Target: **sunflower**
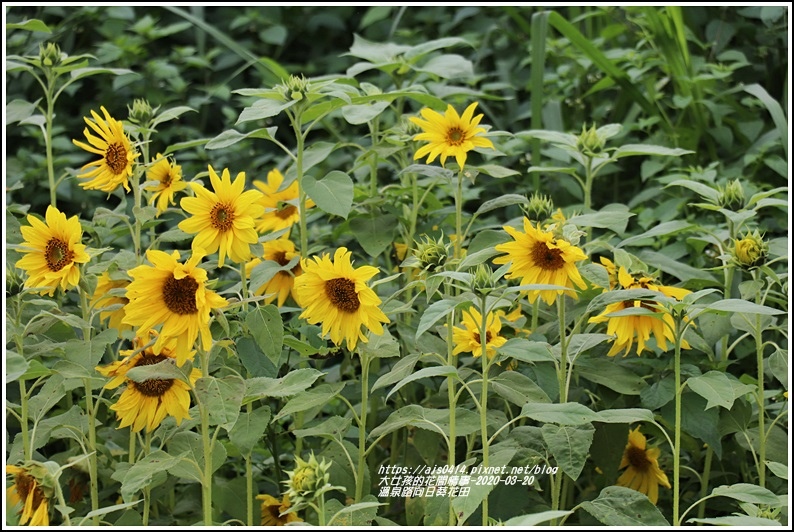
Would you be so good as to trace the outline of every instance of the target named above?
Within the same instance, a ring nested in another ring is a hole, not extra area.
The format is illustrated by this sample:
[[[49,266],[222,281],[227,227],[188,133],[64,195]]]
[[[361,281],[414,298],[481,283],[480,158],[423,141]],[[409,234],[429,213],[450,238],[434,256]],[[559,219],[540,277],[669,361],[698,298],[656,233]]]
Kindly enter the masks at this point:
[[[299,198],[298,180],[293,181],[289,186],[280,191],[285,178],[278,169],[272,169],[267,176],[267,184],[256,179],[252,184],[261,191],[263,196],[258,203],[264,207],[264,213],[256,222],[256,230],[260,233],[273,232],[289,228],[294,224],[298,222],[300,217],[297,202]],[[308,197],[304,208],[308,209],[316,205]]]
[[[575,285],[583,289],[586,285],[574,263],[588,258],[581,249],[560,238],[555,238],[554,233],[537,229],[528,218],[524,217],[524,233],[505,225],[504,229],[515,241],[495,246],[496,251],[508,253],[493,260],[494,264],[512,263],[505,278],[521,278],[520,284],[539,284],[554,285],[571,288]],[[533,304],[539,295],[547,304],[553,304],[556,294],[567,292],[562,290],[529,290],[529,301]],[[570,294],[576,299],[575,292]]]
[[[147,181],[157,181],[159,184],[147,186],[146,190],[153,193],[149,204],[157,203],[157,216],[161,214],[171,205],[175,204],[174,195],[187,187],[187,183],[182,180],[182,167],[161,154],[159,152],[152,162],[152,165],[146,173],[146,177]]]
[[[268,304],[278,297],[277,305],[281,308],[291,292],[296,302],[298,301],[294,288],[294,279],[302,273],[300,264],[296,263],[289,271],[278,271],[271,279],[256,290],[256,295],[267,295],[264,302]],[[264,250],[263,259],[255,258],[246,264],[246,273],[249,278],[254,267],[264,260],[273,261],[284,267],[299,255],[295,250],[295,246],[290,240],[282,239],[277,239],[263,243]]]
[[[646,449],[646,438],[640,431],[640,426],[633,431],[629,431],[628,441],[620,464],[619,469],[627,468],[617,480],[617,485],[630,488],[640,492],[646,494],[651,502],[656,504],[658,500],[658,486],[662,485],[670,490],[671,486],[665,473],[660,469],[657,461],[661,451],[657,448]]]
[[[453,106],[449,105],[444,115],[427,108],[420,111],[424,120],[412,116],[409,120],[424,131],[413,138],[430,142],[423,146],[414,154],[414,161],[428,155],[427,164],[431,163],[439,155],[443,167],[447,157],[455,157],[460,169],[463,170],[467,157],[467,153],[477,147],[494,148],[493,144],[488,138],[477,136],[486,131],[484,127],[477,127],[483,115],[472,116],[478,102],[474,102],[466,108],[462,116],[459,116]]]
[[[49,526],[49,499],[39,480],[32,474],[30,468],[6,465],[6,475],[14,475],[14,482],[7,490],[7,498],[13,508],[22,502],[19,520],[19,525],[24,525],[29,522],[29,526]]]
[[[462,317],[464,328],[453,327],[453,341],[455,345],[453,356],[463,352],[471,352],[475,358],[482,355],[482,347],[480,331],[482,316],[478,310],[473,307],[463,312]],[[502,326],[501,317],[505,314],[501,311],[488,313],[486,324],[486,354],[490,360],[496,353],[496,348],[505,344],[507,339],[499,334]]]
[[[158,337],[156,331],[150,330],[143,336],[133,339],[133,350],[120,350],[120,355],[126,357],[105,367],[95,367],[103,376],[113,378],[104,388],[113,389],[126,382],[126,387],[116,403],[109,408],[116,412],[120,421],[119,428],[130,426],[136,433],[144,428],[150,432],[157,428],[167,415],[172,415],[179,425],[184,418],[189,419],[190,397],[190,386],[181,380],[173,379],[152,379],[136,382],[126,377],[127,373],[131,368],[156,364],[167,359],[175,359],[174,347],[176,342],[172,338],[157,355],[150,344]],[[192,385],[201,377],[201,371],[197,368],[193,368],[189,377]]]
[[[624,357],[628,355],[633,346],[635,335],[637,339],[637,355],[640,356],[652,334],[655,338],[657,344],[664,352],[668,349],[667,340],[674,342],[674,330],[675,326],[673,318],[669,313],[650,303],[637,300],[626,300],[607,305],[602,313],[589,319],[589,323],[600,323],[607,321],[607,334],[617,336],[607,356],[614,356],[625,349]],[[619,285],[624,289],[643,288],[656,291],[679,300],[691,292],[685,289],[658,285],[652,277],[640,277],[638,281],[621,265],[618,274]],[[644,314],[617,316],[610,317],[609,315],[629,308],[645,308],[648,312]],[[686,340],[682,340],[681,348],[686,349],[690,347]]]
[[[261,500],[261,520],[260,524],[263,526],[283,526],[289,523],[296,522],[304,522],[295,512],[288,512],[291,508],[288,494],[284,495],[281,501],[271,495],[266,494],[262,495],[257,495],[256,499]]]
[[[91,111],[94,121],[84,116],[85,123],[100,137],[92,135],[88,128],[84,128],[84,134],[90,145],[73,139],[74,144],[83,149],[101,156],[99,160],[88,163],[82,167],[83,173],[76,177],[90,180],[79,184],[85,189],[111,192],[122,184],[128,193],[130,189],[128,179],[132,174],[133,163],[139,155],[132,147],[129,139],[125,133],[121,122],[112,118],[105,108],[100,106],[105,118],[100,117],[95,111]]]
[[[125,308],[130,300],[126,297],[108,294],[110,290],[126,289],[130,283],[127,279],[111,279],[108,272],[103,272],[98,278],[96,287],[90,301],[90,306],[101,309],[117,305],[122,305],[114,310],[100,311],[100,321],[109,320],[108,324],[110,328],[115,328],[120,334],[126,330],[131,330],[132,326],[123,322],[125,315]]]
[[[127,272],[133,279],[127,289],[127,296],[130,301],[126,308],[126,315],[123,322],[137,327],[139,337],[158,324],[163,324],[153,349],[155,354],[160,354],[165,343],[175,338],[177,363],[180,367],[188,357],[199,335],[203,349],[207,350],[211,347],[212,339],[209,327],[210,313],[212,309],[224,307],[227,303],[225,299],[205,287],[207,280],[207,271],[196,266],[203,256],[202,250],[195,250],[191,258],[184,264],[179,263],[179,252],[174,251],[170,254],[157,250],[148,250],[146,256],[153,266],[141,265]]]
[[[380,271],[376,267],[366,266],[354,269],[351,262],[351,253],[345,247],[337,248],[332,263],[328,254],[309,260],[302,260],[303,274],[295,279],[295,288],[299,304],[305,309],[300,316],[313,324],[322,323],[322,335],[329,334],[334,344],[339,345],[346,339],[348,349],[353,350],[359,339],[367,343],[367,338],[361,331],[362,324],[379,336],[384,333],[381,323],[390,323],[388,319],[378,306],[382,301],[366,283],[371,278]]]
[[[21,227],[21,232],[25,240],[20,251],[26,255],[15,263],[16,267],[24,269],[28,277],[24,284],[25,288],[34,288],[36,292],[52,295],[58,286],[67,290],[77,285],[80,278],[79,263],[88,263],[89,257],[86,251],[86,246],[80,243],[82,238],[82,229],[76,215],[67,220],[66,215],[51,205],[46,209],[45,223],[30,214],[27,218],[30,225]]]
[[[264,208],[256,203],[262,196],[260,192],[253,190],[244,192],[245,182],[245,173],[240,171],[232,184],[229,169],[224,169],[220,178],[210,165],[209,173],[214,192],[211,192],[198,183],[191,183],[192,190],[196,193],[196,197],[183,198],[180,203],[181,207],[193,216],[179,223],[178,227],[187,233],[198,233],[193,241],[193,247],[203,249],[209,254],[219,251],[219,266],[223,266],[227,254],[234,262],[241,263],[250,259],[250,244],[258,243],[258,235],[254,227],[254,221],[261,216]]]
[[[604,266],[607,271],[607,275],[609,280],[609,289],[615,289],[619,282],[618,279],[618,274],[616,265],[609,259],[603,256],[599,258],[600,263]]]

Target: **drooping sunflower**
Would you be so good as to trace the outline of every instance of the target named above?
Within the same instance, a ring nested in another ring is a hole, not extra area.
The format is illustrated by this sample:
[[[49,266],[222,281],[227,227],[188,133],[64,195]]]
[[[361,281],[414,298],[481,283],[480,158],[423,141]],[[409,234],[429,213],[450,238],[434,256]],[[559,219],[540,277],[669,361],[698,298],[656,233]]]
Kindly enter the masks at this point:
[[[281,307],[291,293],[297,303],[298,299],[294,287],[295,278],[302,273],[299,261],[288,271],[278,271],[271,279],[256,290],[256,295],[266,295],[265,301],[266,305],[278,297],[277,306]],[[254,267],[266,260],[274,261],[283,266],[288,265],[294,258],[299,256],[292,241],[285,239],[277,239],[263,243],[264,252],[262,259],[255,258],[246,264],[246,273],[249,278]]]
[[[80,278],[79,264],[89,262],[89,256],[86,252],[86,246],[80,243],[82,238],[82,229],[76,215],[67,220],[66,215],[51,205],[47,209],[44,222],[32,215],[27,217],[30,226],[21,226],[21,232],[25,240],[21,245],[20,252],[26,255],[14,263],[16,267],[24,269],[28,277],[25,282],[25,288],[33,288],[38,292],[52,296],[58,286],[67,290],[77,285]]]
[[[506,278],[520,278],[520,284],[539,284],[554,285],[570,288],[574,287],[585,288],[585,283],[578,270],[575,263],[588,258],[582,250],[561,238],[556,238],[553,232],[543,231],[535,227],[529,219],[524,217],[524,232],[505,225],[504,229],[515,241],[494,246],[496,250],[507,254],[493,259],[494,264],[504,264],[511,262]],[[576,293],[563,290],[530,290],[528,296],[532,304],[539,296],[548,304],[553,304],[557,294],[567,293],[576,299]]]
[[[342,246],[337,249],[332,263],[328,254],[308,260],[304,259],[302,263],[303,274],[295,278],[295,287],[298,297],[297,301],[305,309],[300,316],[312,324],[322,323],[322,335],[329,334],[334,344],[339,345],[346,339],[348,349],[354,350],[359,339],[367,343],[367,338],[361,330],[362,325],[378,335],[384,334],[382,324],[391,322],[379,307],[381,300],[366,283],[371,278],[379,272],[378,267],[364,266],[354,269],[351,262],[352,253]]]
[[[190,397],[190,385],[178,379],[149,379],[139,383],[127,378],[127,372],[134,367],[153,365],[168,359],[176,359],[174,338],[167,342],[157,355],[149,344],[158,337],[157,331],[151,330],[144,335],[133,340],[133,349],[119,351],[124,358],[104,367],[95,367],[101,374],[112,379],[104,388],[113,389],[126,382],[126,387],[117,401],[109,408],[116,412],[120,422],[119,428],[130,426],[136,433],[145,428],[148,433],[157,428],[167,415],[173,416],[179,425],[183,419],[189,419]],[[197,368],[193,368],[189,377],[192,386],[201,376],[201,371]]]
[[[99,160],[88,163],[82,167],[83,173],[76,177],[89,180],[79,184],[82,188],[90,190],[99,190],[110,193],[122,184],[126,191],[130,191],[128,180],[133,171],[133,164],[139,153],[134,150],[121,122],[112,118],[102,105],[100,108],[104,115],[104,119],[98,115],[95,111],[91,111],[94,121],[84,116],[85,123],[99,136],[93,135],[88,128],[84,128],[84,134],[90,145],[77,140],[73,140],[74,144],[83,149],[100,156]]]
[[[179,252],[174,251],[170,254],[157,250],[148,250],[146,256],[152,266],[142,265],[128,271],[133,280],[127,289],[128,304],[123,322],[136,327],[139,336],[145,335],[150,328],[163,324],[153,349],[154,353],[159,355],[166,342],[176,338],[176,362],[180,367],[191,355],[194,344],[200,334],[202,349],[210,349],[212,341],[209,325],[210,313],[212,309],[224,307],[227,303],[225,299],[205,287],[207,280],[207,271],[196,266],[205,253],[197,249],[185,264],[179,263]]]
[[[479,102],[474,102],[466,108],[462,116],[458,112],[449,104],[444,115],[425,107],[420,112],[424,120],[417,117],[410,117],[410,121],[421,128],[424,131],[413,138],[430,142],[423,146],[414,154],[414,161],[428,155],[427,164],[431,163],[439,155],[443,167],[447,157],[455,157],[460,169],[464,168],[467,157],[467,153],[477,147],[495,148],[489,139],[477,135],[486,132],[485,128],[478,126],[484,114],[473,116],[474,111]]]
[[[270,495],[264,494],[262,495],[257,495],[256,499],[261,500],[261,520],[260,524],[263,526],[283,526],[289,523],[296,522],[304,522],[295,512],[288,512],[291,508],[289,497],[288,495],[284,495],[281,501]]]
[[[181,166],[159,153],[153,159],[153,163],[146,173],[146,177],[147,181],[158,181],[158,184],[148,186],[146,190],[153,193],[149,204],[156,204],[158,216],[168,209],[168,205],[175,205],[174,195],[187,187],[187,183],[182,180],[182,171]]]
[[[476,309],[472,307],[463,312],[462,321],[465,328],[453,327],[453,341],[455,345],[453,356],[463,352],[471,352],[474,357],[480,357],[482,353],[482,341],[480,330],[482,314]],[[502,326],[501,317],[505,314],[501,311],[488,313],[486,324],[486,353],[489,359],[495,356],[497,347],[504,345],[507,339],[499,334]]]
[[[7,498],[13,508],[18,504],[22,504],[19,520],[19,525],[42,526],[49,526],[49,499],[41,483],[28,468],[11,465],[6,465],[6,474],[14,476],[14,482],[7,490]]]
[[[179,223],[178,227],[188,233],[197,233],[193,241],[193,247],[203,249],[208,255],[219,251],[219,266],[223,266],[227,254],[234,262],[241,263],[251,259],[250,245],[258,242],[258,235],[254,227],[254,221],[262,215],[264,208],[256,202],[262,197],[261,192],[254,190],[244,191],[245,183],[245,173],[240,171],[232,183],[228,169],[224,169],[220,178],[210,165],[209,173],[214,192],[208,190],[198,183],[190,183],[197,196],[184,198],[180,202],[181,207],[193,216]]]
[[[293,181],[289,186],[280,191],[285,178],[278,169],[272,169],[267,176],[267,183],[257,180],[253,181],[253,185],[262,192],[262,197],[258,203],[264,207],[264,213],[256,222],[256,230],[260,233],[273,232],[289,228],[294,224],[298,222],[300,217],[298,205],[299,195],[299,189],[297,180]],[[307,197],[305,207],[307,209],[315,206],[314,202]]]
[[[125,279],[111,279],[107,271],[101,274],[98,278],[96,287],[90,301],[91,308],[106,308],[118,305],[122,307],[100,312],[100,321],[109,320],[109,327],[114,328],[118,331],[120,336],[125,330],[131,330],[132,326],[123,322],[125,315],[125,308],[129,301],[127,297],[113,294],[109,294],[110,290],[125,289],[131,283]]]
[[[589,323],[598,323],[607,322],[607,334],[616,336],[607,356],[614,356],[625,349],[624,357],[629,354],[634,344],[635,336],[637,343],[636,352],[638,356],[647,348],[646,343],[653,334],[657,345],[664,351],[668,350],[667,341],[674,342],[674,319],[670,314],[652,303],[636,300],[626,300],[607,305],[602,313],[589,319]],[[658,285],[653,278],[644,276],[636,280],[622,265],[618,272],[618,279],[620,286],[624,289],[643,288],[660,292],[666,296],[675,298],[679,300],[691,292],[685,289]],[[630,308],[645,308],[648,312],[644,314],[616,316],[609,315]],[[681,347],[686,350],[690,347],[687,341],[682,339]]]
[[[659,467],[658,460],[660,453],[659,448],[646,448],[646,438],[640,431],[640,426],[629,432],[628,441],[620,464],[619,469],[627,468],[617,480],[617,485],[630,488],[640,492],[646,494],[652,503],[657,504],[658,498],[658,486],[662,485],[670,490],[671,486],[666,475]]]

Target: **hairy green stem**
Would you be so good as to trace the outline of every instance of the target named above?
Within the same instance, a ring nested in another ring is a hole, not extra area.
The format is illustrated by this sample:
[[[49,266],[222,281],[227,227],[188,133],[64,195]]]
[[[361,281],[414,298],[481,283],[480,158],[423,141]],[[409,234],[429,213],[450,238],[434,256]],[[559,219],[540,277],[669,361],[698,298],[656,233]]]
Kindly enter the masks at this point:
[[[713,449],[710,445],[706,445],[706,456],[704,462],[704,468],[701,477],[701,485],[700,498],[703,499],[698,509],[698,518],[702,519],[705,515],[706,506],[705,501],[709,493],[709,482],[713,453]]]
[[[366,428],[368,404],[368,392],[369,366],[370,360],[368,354],[363,351],[359,353],[362,367],[361,388],[361,411],[359,419],[358,462],[357,472],[355,480],[356,484],[355,502],[360,502],[363,496],[363,491],[364,475],[366,464]]]
[[[22,435],[23,455],[25,460],[32,460],[32,451],[29,432],[28,421],[29,412],[28,393],[26,388],[26,384],[24,379],[20,377],[19,382],[21,408],[21,418],[20,422]]]
[[[481,295],[480,300],[481,321],[480,326],[480,335],[481,351],[480,356],[481,362],[482,376],[480,405],[480,419],[483,457],[482,460],[482,465],[487,472],[489,465],[489,444],[487,422],[488,382],[488,370],[489,368],[487,352],[487,320],[488,316],[487,299],[487,295]],[[488,495],[487,493],[482,502],[482,526],[488,526],[489,522],[489,514]]]
[[[559,397],[560,404],[567,402],[568,398],[567,374],[568,370],[567,349],[566,320],[565,313],[565,300],[564,295],[557,295],[557,301],[560,347],[560,361],[557,374],[558,379]],[[552,486],[552,510],[559,510],[561,498],[564,471],[560,468],[553,479]],[[557,525],[556,519],[551,524]]]
[[[455,377],[451,375],[447,377],[449,414],[449,440],[448,457],[447,464],[454,468],[456,464],[455,448],[456,436],[456,394]],[[454,349],[453,335],[454,313],[450,313],[447,320],[447,336],[446,340],[447,346],[447,366],[456,367],[457,363],[456,357],[453,353]],[[457,520],[451,504],[449,510],[449,526],[455,526]]]
[[[148,485],[143,488],[144,500],[142,523],[143,526],[148,526],[149,522],[150,509],[151,505],[151,485]],[[149,454],[151,447],[151,433],[147,431],[144,437],[144,441],[143,456],[145,457]]]
[[[463,173],[462,168],[458,173],[457,185],[455,189],[455,213],[456,235],[454,245],[454,256],[456,260],[460,260],[461,256],[462,242],[463,238],[462,233],[462,193]]]
[[[674,358],[675,400],[674,453],[674,458],[673,473],[674,477],[673,484],[673,526],[680,526],[680,466],[681,438],[681,415],[682,407],[681,402],[683,389],[681,381],[681,345],[683,333],[683,322],[680,316],[675,316],[675,336],[674,340],[675,348]]]
[[[137,434],[133,430],[131,425],[129,428],[129,442],[128,461],[130,465],[134,464],[136,460],[136,450]]]
[[[204,526],[213,526],[212,513],[212,443],[210,438],[209,415],[208,406],[197,397],[197,401],[199,405],[201,424],[202,447],[203,451],[204,459],[202,481],[202,503]],[[209,378],[209,353],[203,349],[199,349],[202,373],[202,378]]]
[[[48,70],[46,77],[47,77],[47,89],[46,94],[47,106],[45,118],[45,145],[49,185],[50,191],[50,202],[53,207],[57,207],[57,186],[55,180],[52,142],[52,133],[54,110],[54,105],[55,101],[52,93],[54,80]]]

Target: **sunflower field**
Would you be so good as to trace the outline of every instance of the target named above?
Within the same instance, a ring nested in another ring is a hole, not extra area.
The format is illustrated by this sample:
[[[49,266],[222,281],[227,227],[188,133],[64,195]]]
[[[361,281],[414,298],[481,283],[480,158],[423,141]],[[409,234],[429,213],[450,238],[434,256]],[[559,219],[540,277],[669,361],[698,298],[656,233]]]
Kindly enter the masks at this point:
[[[320,5],[156,6],[45,6],[5,4],[5,78],[5,524],[52,526],[598,526],[789,525],[789,62],[789,6],[606,7]]]

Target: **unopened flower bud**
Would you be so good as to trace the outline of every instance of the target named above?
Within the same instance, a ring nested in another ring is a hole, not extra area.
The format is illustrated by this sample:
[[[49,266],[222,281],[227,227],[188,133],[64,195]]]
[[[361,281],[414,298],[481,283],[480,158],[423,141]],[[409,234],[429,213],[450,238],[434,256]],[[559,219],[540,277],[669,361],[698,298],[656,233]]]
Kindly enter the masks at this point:
[[[428,271],[432,272],[440,270],[444,265],[449,255],[449,244],[444,243],[443,234],[437,241],[425,235],[423,242],[416,242],[416,248],[414,255],[418,260],[422,268]]]
[[[495,287],[492,277],[493,277],[493,273],[489,266],[485,264],[481,264],[474,270],[472,279],[471,288],[474,293],[478,295],[486,295],[492,291]]]
[[[734,239],[733,257],[736,264],[743,268],[750,269],[763,265],[766,259],[768,251],[768,246],[764,241],[760,234],[757,230],[752,233],[749,233],[741,239]]]
[[[736,211],[744,207],[745,196],[743,187],[739,179],[736,179],[727,183],[724,189],[721,186],[719,190],[718,201],[722,207]]]
[[[128,106],[128,117],[131,122],[142,125],[147,125],[152,119],[156,110],[152,108],[148,101],[144,99],[135,99],[133,103],[132,107]]]
[[[290,100],[299,101],[304,99],[308,93],[309,89],[309,81],[302,75],[298,76],[292,75],[280,86],[281,92],[286,100]]]
[[[535,222],[545,221],[551,214],[554,208],[553,201],[547,196],[536,192],[535,191],[522,208],[527,218]]]
[[[583,125],[582,133],[578,136],[577,146],[582,153],[589,156],[594,156],[601,153],[605,145],[606,139],[598,134],[596,127],[593,124],[589,130]]]
[[[54,43],[39,44],[40,51],[39,58],[43,67],[53,67],[57,66],[62,62],[63,56],[59,46]]]
[[[296,465],[293,470],[287,472],[289,478],[284,482],[288,488],[286,494],[295,505],[305,502],[311,502],[315,497],[320,489],[329,484],[330,476],[329,469],[332,464],[324,459],[319,463],[313,451],[307,462],[296,456]]]

